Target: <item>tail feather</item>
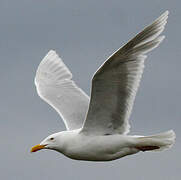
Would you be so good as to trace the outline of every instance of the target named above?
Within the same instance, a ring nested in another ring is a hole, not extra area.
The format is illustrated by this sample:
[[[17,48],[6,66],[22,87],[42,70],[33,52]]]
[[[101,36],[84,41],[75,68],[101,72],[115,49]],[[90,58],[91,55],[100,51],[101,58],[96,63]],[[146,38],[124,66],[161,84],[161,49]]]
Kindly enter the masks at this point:
[[[169,148],[174,144],[176,136],[173,130],[172,130],[162,133],[150,136],[140,137],[136,138],[138,139],[138,144],[137,142],[136,148],[140,150],[141,151],[159,151],[164,150]]]

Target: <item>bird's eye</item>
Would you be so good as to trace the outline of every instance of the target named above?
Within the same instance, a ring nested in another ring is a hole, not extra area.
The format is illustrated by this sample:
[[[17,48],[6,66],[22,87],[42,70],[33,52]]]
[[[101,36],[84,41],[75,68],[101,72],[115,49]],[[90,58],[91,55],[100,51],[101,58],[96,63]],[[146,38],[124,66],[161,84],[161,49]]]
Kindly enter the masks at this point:
[[[50,137],[50,140],[54,140],[53,136],[51,139]]]

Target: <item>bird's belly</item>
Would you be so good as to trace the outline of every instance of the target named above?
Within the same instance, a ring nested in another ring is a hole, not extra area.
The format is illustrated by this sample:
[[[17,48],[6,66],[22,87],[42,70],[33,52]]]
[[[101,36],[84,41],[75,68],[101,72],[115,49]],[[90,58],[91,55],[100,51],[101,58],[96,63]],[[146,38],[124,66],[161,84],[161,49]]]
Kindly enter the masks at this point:
[[[112,140],[110,137],[95,137],[97,138],[88,139],[84,139],[81,141],[78,140],[76,143],[76,141],[68,146],[64,154],[65,155],[72,159],[80,160],[95,161],[108,161],[117,159],[127,155],[136,153],[135,149],[130,146],[129,147],[130,142],[126,140],[124,139],[126,138],[120,138],[120,136],[117,140],[115,136]]]
[[[119,151],[113,153],[109,153],[102,151],[104,152],[99,151],[85,152],[78,151],[80,152],[75,152],[75,151],[70,153],[66,153],[65,155],[70,158],[73,159],[77,160],[92,161],[110,161],[118,159],[128,155],[134,154],[138,152],[139,151],[134,148],[124,147],[126,148],[123,148]]]

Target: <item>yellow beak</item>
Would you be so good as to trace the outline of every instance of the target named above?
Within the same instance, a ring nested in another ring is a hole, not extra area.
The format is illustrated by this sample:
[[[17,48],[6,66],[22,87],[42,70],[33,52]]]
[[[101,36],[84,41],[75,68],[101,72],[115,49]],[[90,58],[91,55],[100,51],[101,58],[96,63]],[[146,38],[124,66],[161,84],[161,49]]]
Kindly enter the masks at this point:
[[[33,147],[32,146],[31,152],[35,152],[44,148],[46,145],[41,145],[39,144],[37,145]]]

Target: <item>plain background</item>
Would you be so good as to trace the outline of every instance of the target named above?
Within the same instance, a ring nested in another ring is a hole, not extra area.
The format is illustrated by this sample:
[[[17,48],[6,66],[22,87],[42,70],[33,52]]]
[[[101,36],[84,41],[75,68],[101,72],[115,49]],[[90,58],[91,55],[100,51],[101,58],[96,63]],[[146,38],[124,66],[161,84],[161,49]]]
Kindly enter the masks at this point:
[[[181,17],[181,4],[179,0],[108,0],[33,0],[0,0],[0,98],[0,114],[1,118],[0,129],[0,179],[7,180],[26,180],[39,179],[48,180],[52,179],[101,180],[119,179],[120,180],[179,180],[181,176],[181,161],[180,157],[181,147],[180,139],[181,133],[181,115],[180,106],[181,98],[180,94],[181,90],[181,49],[180,45]],[[38,97],[34,84],[34,78],[37,67],[41,60],[50,49],[55,49],[60,55],[65,63],[70,69],[74,75],[74,80],[90,95],[90,83],[92,75],[105,59],[142,29],[156,18],[167,9],[170,11],[168,23],[163,34],[167,36],[164,42],[155,50],[150,53],[146,62],[146,66],[130,120],[132,126],[131,130],[131,134],[137,134],[148,135],[165,131],[170,129],[174,129],[177,135],[177,141],[173,148],[167,151],[156,153],[140,153],[114,161],[105,163],[85,162],[71,160],[56,152],[52,151],[43,151],[31,154],[30,147],[38,143],[48,135],[65,129],[64,125],[57,113],[47,104]]]

